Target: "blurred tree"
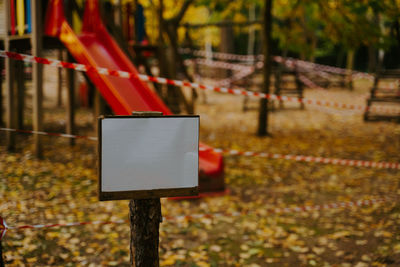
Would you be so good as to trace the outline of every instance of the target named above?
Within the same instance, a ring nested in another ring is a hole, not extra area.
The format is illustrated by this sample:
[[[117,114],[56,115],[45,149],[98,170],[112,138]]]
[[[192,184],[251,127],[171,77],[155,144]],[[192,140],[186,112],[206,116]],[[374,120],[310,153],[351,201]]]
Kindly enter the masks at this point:
[[[179,51],[178,38],[178,31],[179,25],[188,9],[195,0],[185,0],[176,14],[168,18],[165,18],[164,11],[164,0],[160,0],[158,7],[159,32],[158,41],[158,53],[160,65],[160,72],[162,76],[173,79],[177,78],[178,71],[184,74],[185,77],[191,81],[193,79],[188,75]],[[168,85],[168,93],[166,99],[165,98],[167,104],[174,113],[179,113],[180,111],[179,103],[182,103],[189,114],[194,114],[194,106],[193,102],[196,95],[195,94],[194,90],[192,90],[192,100],[191,104],[186,98],[182,91],[179,87]],[[168,38],[169,44],[166,49],[165,35]]]
[[[271,59],[272,55],[272,48],[271,50],[272,42],[272,9],[273,0],[265,0],[265,4],[263,14],[264,21],[263,30],[263,45],[264,63],[263,74],[264,78],[263,91],[266,95],[270,95],[270,78],[272,71],[272,63]],[[260,99],[259,117],[257,134],[260,136],[264,136],[269,135],[268,128],[268,109],[269,99],[265,98]]]

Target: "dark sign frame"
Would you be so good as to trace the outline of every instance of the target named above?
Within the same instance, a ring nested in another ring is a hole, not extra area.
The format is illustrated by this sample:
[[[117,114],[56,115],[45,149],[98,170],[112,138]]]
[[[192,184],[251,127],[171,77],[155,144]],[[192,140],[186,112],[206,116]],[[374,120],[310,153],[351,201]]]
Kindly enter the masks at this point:
[[[137,119],[160,118],[199,118],[199,125],[200,123],[200,115],[169,115],[165,116],[161,115],[149,115],[145,113],[141,114],[140,113],[136,115],[126,116],[100,116],[98,119],[98,174],[99,180],[98,191],[99,201],[119,200],[142,199],[149,199],[165,197],[198,196],[198,186],[193,187],[181,188],[152,189],[150,190],[130,190],[126,191],[104,192],[102,190],[102,121],[105,119],[111,119],[116,118],[121,119]],[[197,151],[199,149],[197,146]]]

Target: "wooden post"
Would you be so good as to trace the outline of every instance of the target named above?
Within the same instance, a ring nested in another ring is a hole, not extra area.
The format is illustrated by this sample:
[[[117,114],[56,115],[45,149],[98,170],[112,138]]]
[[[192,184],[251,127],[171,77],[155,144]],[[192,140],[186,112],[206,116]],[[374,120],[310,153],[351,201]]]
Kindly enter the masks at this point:
[[[43,102],[43,90],[42,86],[43,80],[43,65],[38,63],[32,63],[32,74],[33,96],[33,131],[42,131],[43,119],[42,100]],[[41,6],[42,1],[32,1],[31,9],[32,15],[31,14],[32,22],[32,55],[41,57],[42,45],[42,4]],[[35,151],[36,157],[40,158],[43,154],[42,149],[42,141],[40,135],[34,134]]]
[[[0,230],[0,267],[5,267],[5,263],[3,258],[2,245],[2,241],[1,237],[2,233]]]
[[[264,41],[264,48],[263,46],[264,54],[264,84],[263,93],[268,94],[270,93],[270,86],[271,62],[272,43],[271,41],[272,19],[272,0],[265,0],[264,13],[264,25],[263,29]],[[258,136],[264,136],[268,135],[268,99],[262,98],[260,101],[259,119],[258,126]]]
[[[0,215],[0,267],[4,267],[5,265],[5,263],[3,257],[2,239],[3,239],[6,233],[6,225],[4,220]]]
[[[105,113],[105,102],[100,93],[90,81],[89,80],[88,85],[90,88],[90,90],[93,90],[94,94],[93,110],[94,114],[94,118],[95,118],[94,122],[96,133],[98,129],[96,128],[98,127],[97,118]]]
[[[2,73],[4,68],[3,65],[4,60],[1,57],[0,59],[0,127],[3,126],[3,108],[3,82]]]
[[[66,126],[66,133],[69,134],[74,134],[75,130],[75,123],[74,125],[75,119],[75,98],[74,100],[75,92],[75,71],[72,69],[68,69],[66,70],[67,74],[67,90],[66,107],[67,111]],[[73,58],[68,52],[67,59],[68,62],[72,62]],[[70,139],[70,145],[74,145],[75,144],[75,140],[74,139]]]
[[[15,62],[9,58],[5,58],[5,69],[6,71],[5,80],[7,96],[6,105],[6,128],[16,129],[15,118],[15,113],[14,88],[14,84],[12,72]],[[8,151],[15,151],[15,132],[6,132],[7,148]],[[10,51],[10,44],[8,40],[5,40],[5,47],[6,51]]]
[[[62,68],[58,68],[57,70],[58,74],[57,85],[57,107],[61,107],[62,105],[62,74],[63,70]],[[58,60],[63,61],[63,53],[62,49],[58,49]]]
[[[153,199],[142,199],[130,200],[129,204],[130,216],[131,242],[130,240],[130,261],[132,266],[141,267],[159,267],[159,256],[158,252],[159,248],[159,225],[162,221],[161,206],[160,198]],[[160,112],[133,112],[132,115],[136,116],[159,115],[163,114]]]
[[[159,267],[159,257],[158,253],[159,245],[159,225],[162,219],[161,214],[161,205],[159,197],[158,199],[144,199],[132,200],[129,202],[131,235],[130,247],[131,261],[131,266],[142,267]]]
[[[24,116],[25,96],[25,79],[24,66],[24,62],[22,61],[17,61],[15,62],[16,68],[16,73],[17,93],[17,106],[16,104],[17,112],[17,122],[16,124],[18,129],[23,129],[24,127]]]
[[[13,65],[13,61],[9,58],[5,58],[5,65],[4,63],[5,71],[5,83],[6,87],[5,91],[7,92],[6,107],[5,111],[6,115],[6,128],[15,128],[14,109],[14,104],[13,100],[14,98],[12,69]],[[15,132],[7,132],[6,135],[7,151],[15,151]],[[4,1],[3,12],[4,10],[5,25],[5,29],[9,29],[10,25],[8,17],[8,13],[7,10],[9,10],[9,1]],[[10,41],[7,35],[4,41],[4,48],[6,51],[10,51]]]

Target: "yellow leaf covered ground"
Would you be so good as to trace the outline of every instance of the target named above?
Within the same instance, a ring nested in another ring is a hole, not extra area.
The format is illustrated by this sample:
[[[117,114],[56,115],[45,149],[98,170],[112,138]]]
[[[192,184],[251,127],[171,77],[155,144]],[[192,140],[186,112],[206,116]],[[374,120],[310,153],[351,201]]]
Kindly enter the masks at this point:
[[[400,208],[397,200],[370,206],[281,214],[272,214],[267,211],[273,208],[378,198],[383,196],[400,197],[399,171],[257,158],[225,156],[226,183],[231,193],[224,196],[188,201],[162,200],[163,214],[169,216],[214,213],[242,212],[242,216],[224,216],[189,220],[163,221],[160,233],[160,266],[380,266],[400,266]],[[207,104],[199,101],[198,112],[201,116],[201,140],[215,147],[241,150],[379,161],[400,162],[400,125],[389,123],[363,123],[360,115],[342,116],[322,108],[307,107],[303,112],[292,103],[284,110],[273,112],[270,117],[270,130],[272,138],[255,137],[257,111],[242,112],[242,97],[207,93]],[[128,201],[101,202],[97,201],[96,142],[77,139],[75,146],[70,147],[66,138],[44,137],[45,155],[43,160],[34,159],[32,149],[32,137],[25,134],[18,134],[17,153],[6,153],[4,132],[0,132],[0,214],[10,226],[88,221],[128,219]],[[129,266],[129,224],[124,224],[92,225],[56,228],[13,230],[8,231],[3,241],[4,257],[8,266]],[[337,89],[326,91],[307,91],[306,96],[363,104],[366,87],[360,82],[354,92]],[[46,131],[63,132],[63,109],[53,109],[54,104],[46,103]],[[90,112],[82,109],[78,114],[78,134],[93,135],[91,128],[93,118]]]

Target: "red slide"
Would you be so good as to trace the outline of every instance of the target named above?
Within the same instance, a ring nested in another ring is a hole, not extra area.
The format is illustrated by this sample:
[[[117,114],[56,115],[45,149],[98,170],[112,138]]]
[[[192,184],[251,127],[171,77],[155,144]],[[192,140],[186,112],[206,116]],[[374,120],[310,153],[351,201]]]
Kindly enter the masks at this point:
[[[109,34],[102,22],[99,13],[98,0],[87,0],[85,10],[83,22],[82,33],[78,36],[65,19],[62,0],[51,0],[48,6],[45,25],[45,34],[51,36],[58,37],[78,63],[84,64],[116,70],[121,70],[133,73],[138,73],[135,67]],[[143,82],[136,78],[127,79],[105,75],[88,71],[88,76],[117,115],[130,115],[132,111],[160,111],[167,115],[173,114],[156,94]],[[224,178],[223,160],[221,155],[209,150],[199,152],[199,157],[200,179],[199,186],[200,192],[216,192],[224,190]],[[208,148],[206,145],[200,144],[201,149]]]

